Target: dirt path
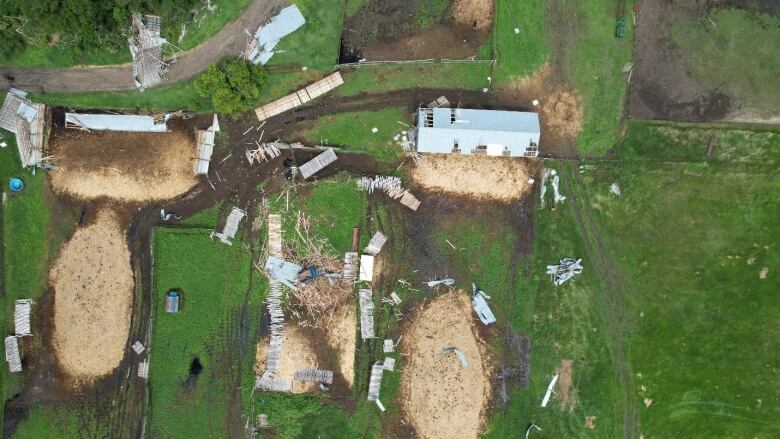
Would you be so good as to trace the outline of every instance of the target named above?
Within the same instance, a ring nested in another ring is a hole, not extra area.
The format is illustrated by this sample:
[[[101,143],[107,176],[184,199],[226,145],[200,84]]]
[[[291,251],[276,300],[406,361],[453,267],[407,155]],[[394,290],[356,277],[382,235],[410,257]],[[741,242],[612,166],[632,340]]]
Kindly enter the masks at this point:
[[[590,207],[590,202],[586,194],[580,191],[582,184],[578,172],[574,171],[575,163],[571,162],[565,165],[562,177],[570,198],[569,205],[572,209],[580,232],[584,239],[584,246],[589,260],[593,262],[593,266],[602,284],[607,292],[606,304],[609,308],[606,314],[606,322],[614,341],[615,352],[614,357],[619,381],[622,388],[624,401],[623,438],[629,438],[639,437],[639,423],[636,404],[632,396],[633,378],[630,365],[625,356],[622,336],[625,327],[623,297],[624,293],[614,265],[607,252],[599,230],[595,223]]]
[[[61,68],[38,68],[0,67],[0,89],[4,90],[12,86],[35,92],[59,92],[104,91],[134,89],[130,64],[112,66]],[[163,85],[170,84],[193,77],[210,65],[215,63],[224,56],[230,55],[237,56],[242,52],[246,43],[245,29],[254,30],[260,25],[289,3],[285,0],[254,0],[239,18],[229,23],[213,36],[195,48],[178,55],[178,61],[171,66]]]

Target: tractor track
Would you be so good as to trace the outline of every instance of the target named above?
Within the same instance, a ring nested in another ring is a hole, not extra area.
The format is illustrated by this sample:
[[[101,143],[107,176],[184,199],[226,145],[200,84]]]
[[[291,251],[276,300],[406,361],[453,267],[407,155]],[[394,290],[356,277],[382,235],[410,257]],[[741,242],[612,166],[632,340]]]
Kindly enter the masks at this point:
[[[623,392],[624,403],[623,414],[623,438],[637,438],[639,427],[636,406],[631,396],[633,378],[630,365],[626,359],[623,347],[624,316],[623,287],[617,276],[615,267],[608,255],[600,233],[595,223],[587,195],[583,192],[579,199],[576,188],[584,186],[578,174],[574,169],[574,162],[570,162],[565,167],[564,175],[570,198],[570,205],[579,229],[584,239],[584,244],[588,258],[592,261],[602,285],[606,288],[607,293],[606,300],[610,307],[606,315],[606,319],[609,330],[614,340],[617,373]]]

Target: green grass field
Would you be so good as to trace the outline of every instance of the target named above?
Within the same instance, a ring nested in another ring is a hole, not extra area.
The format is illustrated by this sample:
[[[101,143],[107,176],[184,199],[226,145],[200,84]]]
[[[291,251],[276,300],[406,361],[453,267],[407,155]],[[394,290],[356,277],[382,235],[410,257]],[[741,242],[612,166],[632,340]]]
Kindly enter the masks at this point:
[[[492,37],[495,56],[498,61],[494,74],[497,85],[507,85],[524,76],[531,74],[543,64],[549,55],[550,49],[549,44],[545,38],[547,29],[545,21],[545,0],[529,0],[521,2],[510,0],[496,0],[495,5],[496,17]],[[515,28],[519,29],[519,33],[515,33]]]
[[[302,127],[302,136],[308,140],[320,144],[334,145],[342,147],[347,150],[367,152],[382,161],[392,162],[399,159],[403,152],[402,147],[393,138],[404,130],[410,130],[408,126],[400,125],[399,121],[408,125],[412,124],[410,117],[403,108],[388,108],[382,110],[365,112],[343,113],[323,117]],[[372,128],[379,128],[377,133],[372,132]]]
[[[324,0],[295,0],[291,2],[297,5],[306,19],[306,24],[295,32],[281,40],[275,50],[285,52],[275,54],[269,64],[295,64],[324,71],[333,70],[338,62],[344,5],[343,1],[335,2]]]
[[[336,90],[341,96],[351,96],[363,93],[378,93],[417,88],[452,88],[466,90],[479,90],[489,86],[490,66],[486,64],[425,64],[421,65],[403,65],[399,66],[387,65],[365,66],[342,71],[345,76],[345,83]]]
[[[29,45],[21,52],[9,59],[2,60],[2,64],[23,67],[69,67],[79,65],[106,65],[126,63],[132,61],[128,46],[123,42],[115,46],[107,44],[100,49],[83,52],[57,44],[50,46],[44,43],[33,45]],[[181,50],[188,50],[198,45],[218,32],[227,23],[236,19],[249,5],[251,0],[231,0],[215,2],[217,9],[201,22],[199,26],[189,23],[184,37],[179,44],[178,39],[181,28],[179,24],[167,29],[163,22],[162,34]]]
[[[253,270],[249,254],[239,240],[233,247],[209,240],[209,230],[197,228],[156,228],[155,236],[154,320],[150,370],[151,396],[151,414],[149,430],[155,437],[192,437],[199,436],[226,437],[231,422],[228,418],[231,388],[242,377],[237,375],[241,360],[238,354],[238,328],[241,321],[239,309],[246,299],[249,305],[249,336],[256,334],[265,282],[256,277],[250,286],[250,275]],[[180,289],[182,295],[180,312],[175,314],[164,313],[164,297],[170,288]],[[249,340],[244,348],[252,352],[245,355],[245,366],[251,367],[254,360],[254,341]],[[189,371],[194,358],[198,358],[203,368],[199,375],[193,377]]]
[[[714,8],[708,17],[680,17],[671,27],[669,34],[671,40],[686,55],[681,57],[686,70],[699,82],[727,94],[743,106],[754,109],[761,115],[772,116],[777,115],[777,103],[780,99],[780,85],[776,79],[776,73],[780,68],[780,55],[775,44],[770,43],[780,41],[780,19],[769,15],[740,9]]]

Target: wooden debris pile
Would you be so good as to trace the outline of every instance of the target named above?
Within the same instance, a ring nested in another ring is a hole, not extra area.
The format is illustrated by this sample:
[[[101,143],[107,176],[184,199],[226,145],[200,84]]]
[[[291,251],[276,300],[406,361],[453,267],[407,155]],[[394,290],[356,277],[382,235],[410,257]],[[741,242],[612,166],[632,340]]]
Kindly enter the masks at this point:
[[[383,191],[392,198],[398,200],[402,204],[412,210],[416,211],[421,204],[419,200],[405,189],[402,188],[401,182],[400,178],[391,176],[377,176],[373,177],[362,177],[356,180],[358,188],[365,190],[372,194],[375,189]]]

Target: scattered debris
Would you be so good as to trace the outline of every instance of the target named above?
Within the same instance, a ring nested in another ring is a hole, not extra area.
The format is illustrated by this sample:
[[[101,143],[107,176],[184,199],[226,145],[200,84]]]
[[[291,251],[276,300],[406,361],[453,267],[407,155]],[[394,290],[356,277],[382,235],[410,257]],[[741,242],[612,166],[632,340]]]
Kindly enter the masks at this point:
[[[46,108],[44,104],[33,103],[27,99],[27,93],[18,89],[12,88],[7,93],[0,112],[0,127],[16,135],[16,142],[22,167],[38,165],[43,159],[43,150],[46,125],[45,118]]]
[[[381,364],[376,364],[372,366],[367,397],[367,401],[377,401],[379,397],[381,384],[384,368]]]
[[[525,435],[525,439],[527,439],[529,438],[529,434],[532,428],[534,428],[539,431],[543,431],[542,430],[539,426],[532,422],[530,426],[527,429]]]
[[[15,301],[14,315],[15,331],[16,337],[31,336],[30,317],[32,303],[33,303],[31,299],[21,299]]]
[[[400,178],[391,176],[376,176],[374,177],[362,177],[356,180],[358,188],[365,190],[372,194],[375,189],[381,190],[394,199],[400,199],[400,203],[416,211],[420,204],[420,201],[406,190],[401,187],[401,182]]]
[[[540,407],[546,407],[552,395],[553,389],[559,377],[558,373],[556,373],[551,380],[548,386],[542,402]]]
[[[381,249],[386,242],[388,238],[383,234],[381,232],[377,231],[374,235],[365,249],[364,248],[364,253],[368,254],[372,256],[376,256],[381,250]]]
[[[328,148],[322,153],[300,167],[299,170],[303,178],[307,179],[327,166],[332,163],[337,159],[335,152],[332,148]]]
[[[378,128],[374,127],[371,130],[372,133],[377,133],[379,131]]]
[[[473,282],[472,285],[472,306],[483,324],[488,325],[496,322],[495,316],[489,307],[486,300],[491,298],[485,292],[480,289],[479,290]]]
[[[455,281],[454,279],[450,278],[446,278],[438,280],[433,280],[429,281],[426,283],[428,287],[433,288],[443,284],[444,285],[450,287],[454,285]]]
[[[361,338],[365,340],[370,338],[374,338],[374,321],[373,312],[374,306],[372,298],[372,289],[359,289],[360,322]]]
[[[269,254],[264,267],[268,273],[270,278],[286,286],[292,290],[297,290],[296,284],[299,282],[298,274],[304,269],[301,266],[270,255]]]
[[[257,378],[255,386],[257,389],[278,392],[291,392],[292,388],[292,381],[288,379],[277,379],[272,371],[265,371],[261,376]]]
[[[133,351],[137,354],[140,354],[146,349],[140,341],[137,341],[133,343],[131,347]]]
[[[165,63],[162,59],[162,46],[167,43],[167,39],[160,37],[161,21],[159,16],[147,15],[133,15],[132,22],[134,35],[129,38],[129,45],[131,53],[133,77],[136,87],[140,90],[160,84],[163,80]]]
[[[271,160],[277,157],[281,154],[279,147],[290,147],[290,145],[279,142],[272,142],[268,143],[262,143],[255,149],[247,149],[245,153],[248,162],[252,166],[256,160],[258,162]]]
[[[22,367],[17,339],[15,336],[7,336],[5,339],[5,354],[6,362],[8,363],[9,371],[13,373],[22,371]]]
[[[197,174],[208,174],[209,165],[215,144],[215,135],[220,129],[217,113],[213,115],[213,124],[206,130],[198,130],[196,135],[197,155],[194,161],[194,172]]]
[[[428,104],[428,108],[449,108],[451,105],[450,101],[444,96],[443,95]]]
[[[246,216],[246,212],[238,207],[233,207],[227,219],[222,233],[217,232],[215,231],[211,233],[211,239],[215,236],[223,243],[228,245],[232,245],[230,239],[234,238],[237,232],[240,221]]]
[[[306,103],[336,88],[345,82],[338,71],[321,80],[277,100],[263,106],[255,110],[258,120],[263,121],[274,116],[290,110]]]
[[[247,44],[241,57],[248,60],[254,64],[266,64],[274,54],[274,49],[281,39],[294,32],[307,22],[296,5],[291,5],[281,10],[277,15],[270,18],[266,24],[260,26]]]
[[[652,405],[653,401],[652,399],[648,398],[644,398],[643,402],[646,407],[647,408],[648,408]]]
[[[452,353],[454,353],[457,358],[465,369],[468,367],[468,361],[465,355],[461,351],[456,348],[453,347],[443,348],[442,354],[446,356]]]
[[[137,375],[141,378],[144,379],[148,379],[149,369],[149,360],[147,359],[139,363]]]
[[[395,362],[396,360],[390,357],[385,357],[384,361],[382,366],[384,370],[390,371],[394,371]]]
[[[392,339],[387,339],[385,340],[384,341],[383,348],[383,352],[386,353],[393,353],[395,348],[395,345]]]
[[[769,268],[767,267],[763,267],[759,273],[759,278],[763,280],[768,278]]]
[[[535,99],[532,101],[532,105],[534,106],[538,106],[540,104],[539,100]]]
[[[586,416],[585,418],[585,422],[584,426],[587,428],[593,429],[595,428],[595,424],[596,416]]]
[[[400,305],[401,303],[401,299],[396,292],[392,291],[390,297],[391,295],[391,299],[395,305]]]
[[[177,291],[171,290],[166,294],[165,305],[165,312],[168,313],[174,314],[178,313],[180,304],[180,297]]]
[[[571,279],[577,274],[581,273],[583,269],[582,263],[582,259],[563,258],[558,265],[547,265],[547,274],[551,275],[554,285],[559,286]]]
[[[328,385],[332,385],[333,381],[333,371],[329,370],[317,369],[300,369],[295,372],[295,379],[299,381],[306,382],[310,382],[323,383]]]
[[[360,259],[360,263],[359,280],[371,282],[373,278],[374,257],[370,255],[361,255]]]
[[[343,281],[351,285],[355,282],[356,277],[358,273],[358,252],[346,252],[344,259],[343,275],[342,277]]]
[[[172,212],[170,212],[166,213],[165,209],[161,209],[160,212],[160,216],[161,220],[166,221],[170,221],[171,219],[180,220],[182,217]]]
[[[610,187],[610,193],[611,193],[616,196],[621,196],[621,191],[619,186],[617,182],[613,182]]]

